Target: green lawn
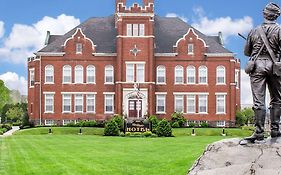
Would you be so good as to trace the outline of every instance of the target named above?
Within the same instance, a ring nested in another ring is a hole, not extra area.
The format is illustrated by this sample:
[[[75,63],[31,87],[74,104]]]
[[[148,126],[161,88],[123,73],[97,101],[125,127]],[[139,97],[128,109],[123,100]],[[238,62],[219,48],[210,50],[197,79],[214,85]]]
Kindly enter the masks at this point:
[[[103,132],[103,128],[83,128],[83,135],[77,135],[79,128],[53,128],[54,134],[48,135],[48,128],[39,128],[35,129],[30,129],[18,132],[15,136],[4,138],[0,138],[0,175],[62,175],[66,174],[81,175],[149,175],[184,175],[194,162],[202,153],[207,145],[213,142],[225,138],[220,136],[197,136],[195,137],[187,136],[191,130],[187,129],[177,129],[173,131],[176,137],[170,138],[139,138],[117,137],[106,137],[100,136]],[[217,131],[219,134],[221,130],[209,129],[205,131],[213,132]],[[203,132],[198,129],[198,133]],[[241,132],[241,130],[236,130],[236,132]]]

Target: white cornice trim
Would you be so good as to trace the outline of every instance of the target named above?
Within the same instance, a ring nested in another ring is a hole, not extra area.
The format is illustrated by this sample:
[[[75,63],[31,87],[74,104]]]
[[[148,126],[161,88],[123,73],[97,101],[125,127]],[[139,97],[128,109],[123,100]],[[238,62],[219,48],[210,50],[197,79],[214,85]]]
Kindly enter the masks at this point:
[[[96,92],[61,92],[62,95],[67,94],[65,95],[72,94],[84,94],[82,95],[87,94],[91,94],[89,95],[94,94],[94,95],[98,93]]]
[[[65,54],[65,52],[38,52],[33,54],[37,55],[35,56],[64,56]]]
[[[207,92],[174,92],[173,95],[209,95],[209,93]]]
[[[117,38],[154,38],[156,37],[152,35],[142,36],[128,36],[122,35],[118,35]]]
[[[117,53],[93,53],[91,54],[98,57],[109,56],[115,56],[113,57],[117,56]]]
[[[154,56],[165,57],[173,57],[178,55],[178,53],[155,53]]]
[[[205,53],[205,56],[210,57],[233,57],[236,55],[233,53]]]
[[[120,17],[126,16],[129,17],[140,17],[138,16],[143,17],[154,17],[155,16],[154,13],[117,13],[117,16]]]

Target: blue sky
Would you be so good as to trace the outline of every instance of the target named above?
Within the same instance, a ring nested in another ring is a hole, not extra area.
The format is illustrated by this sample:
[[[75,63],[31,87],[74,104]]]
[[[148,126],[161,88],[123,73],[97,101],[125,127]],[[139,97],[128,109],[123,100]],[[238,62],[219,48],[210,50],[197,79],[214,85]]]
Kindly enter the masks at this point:
[[[104,16],[108,16],[114,14],[114,8],[115,0],[35,0],[1,0],[0,5],[0,79],[3,79],[9,88],[18,89],[23,93],[26,93],[26,81],[27,77],[26,56],[31,56],[34,51],[43,45],[46,30],[51,30],[51,34],[61,34],[72,28],[76,25],[91,17]],[[243,55],[243,49],[244,41],[236,35],[237,31],[246,35],[252,27],[258,25],[263,21],[262,16],[262,10],[266,4],[271,1],[265,0],[237,0],[233,1],[217,0],[155,0],[155,13],[160,16],[179,16],[188,23],[198,28],[204,33],[211,35],[215,35],[218,31],[222,31],[225,39],[225,47],[237,54],[237,57],[241,59],[243,68],[246,59]],[[128,0],[128,5],[134,2],[143,2],[140,0]],[[278,23],[281,23],[279,18]]]

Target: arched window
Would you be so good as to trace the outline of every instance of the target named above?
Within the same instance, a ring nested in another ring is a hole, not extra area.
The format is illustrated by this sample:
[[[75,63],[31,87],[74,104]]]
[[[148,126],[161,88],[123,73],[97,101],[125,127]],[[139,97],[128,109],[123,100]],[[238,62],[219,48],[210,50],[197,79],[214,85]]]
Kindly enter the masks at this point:
[[[199,69],[199,84],[207,84],[208,80],[208,71],[206,66],[200,66]]]
[[[95,66],[91,65],[87,66],[87,83],[95,83]]]
[[[226,80],[225,75],[225,67],[223,66],[218,66],[216,69],[216,78],[217,84],[225,84],[225,78]]]
[[[194,66],[188,66],[187,69],[187,84],[195,84],[196,75],[196,71]]]
[[[183,74],[184,70],[183,72],[183,67],[178,65],[175,67],[175,84],[183,84],[184,82]]]
[[[83,66],[79,65],[75,66],[75,83],[83,83]]]
[[[51,65],[47,65],[45,68],[45,83],[54,83],[54,67]]]
[[[72,69],[70,65],[65,65],[63,68],[63,83],[72,83]]]
[[[106,66],[105,67],[105,84],[110,84],[114,83],[114,69],[112,65],[108,65]]]
[[[159,65],[157,68],[157,84],[165,84],[166,82],[166,71],[165,66]]]

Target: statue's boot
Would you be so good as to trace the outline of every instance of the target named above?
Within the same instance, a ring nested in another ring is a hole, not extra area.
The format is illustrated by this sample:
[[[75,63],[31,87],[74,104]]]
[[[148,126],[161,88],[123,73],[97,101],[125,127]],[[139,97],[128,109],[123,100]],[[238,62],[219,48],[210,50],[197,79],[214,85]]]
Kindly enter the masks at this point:
[[[280,107],[272,107],[270,110],[271,127],[271,136],[272,138],[276,137],[280,137],[281,135],[279,128],[280,121],[281,109]]]
[[[254,143],[256,140],[259,141],[265,140],[264,139],[264,128],[266,112],[265,110],[258,109],[254,109],[255,115],[255,126],[256,128],[254,133],[249,137],[244,138],[244,140]]]

